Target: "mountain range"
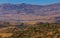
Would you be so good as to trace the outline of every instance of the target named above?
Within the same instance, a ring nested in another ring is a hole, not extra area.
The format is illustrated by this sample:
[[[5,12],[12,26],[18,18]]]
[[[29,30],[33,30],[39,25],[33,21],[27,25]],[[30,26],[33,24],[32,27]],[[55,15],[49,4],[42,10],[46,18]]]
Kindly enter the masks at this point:
[[[58,3],[47,5],[34,5],[23,3],[21,4],[0,4],[0,21],[20,21],[18,22],[22,21],[26,21],[24,22],[28,21],[32,21],[37,22],[35,21],[42,22],[51,22],[49,21],[53,22],[58,21],[56,20],[60,21],[60,3]]]

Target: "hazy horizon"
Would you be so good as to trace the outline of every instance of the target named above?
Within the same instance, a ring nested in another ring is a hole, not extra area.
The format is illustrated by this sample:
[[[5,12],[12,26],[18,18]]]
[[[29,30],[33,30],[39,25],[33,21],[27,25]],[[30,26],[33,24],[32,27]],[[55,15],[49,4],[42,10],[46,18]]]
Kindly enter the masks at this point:
[[[8,4],[6,3],[15,4],[19,4],[23,3],[36,5],[47,5],[56,3],[60,3],[60,0],[0,0],[0,4],[6,4],[4,3]]]

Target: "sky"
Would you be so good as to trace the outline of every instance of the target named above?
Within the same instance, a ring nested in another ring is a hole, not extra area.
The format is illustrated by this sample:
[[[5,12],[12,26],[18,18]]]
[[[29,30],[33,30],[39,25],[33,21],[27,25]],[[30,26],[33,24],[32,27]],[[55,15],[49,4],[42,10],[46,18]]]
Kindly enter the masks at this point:
[[[37,5],[46,5],[56,3],[60,3],[60,0],[0,0],[0,4],[8,3],[15,4],[19,4],[24,3]]]

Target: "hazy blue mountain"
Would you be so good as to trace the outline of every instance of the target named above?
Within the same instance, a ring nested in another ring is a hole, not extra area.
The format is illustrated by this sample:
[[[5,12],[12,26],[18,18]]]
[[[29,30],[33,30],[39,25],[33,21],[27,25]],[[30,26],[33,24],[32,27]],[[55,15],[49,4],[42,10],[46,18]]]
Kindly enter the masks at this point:
[[[32,16],[32,18],[38,16],[38,17],[41,16],[52,16],[53,18],[53,15],[57,15],[55,16],[60,15],[60,3],[58,3],[47,5],[34,5],[22,3],[23,4],[0,4],[0,17],[10,17],[11,19],[11,16],[6,16],[8,15],[12,15],[13,13],[14,18],[19,16],[20,17],[25,18],[23,17],[27,17],[27,16],[31,18]]]

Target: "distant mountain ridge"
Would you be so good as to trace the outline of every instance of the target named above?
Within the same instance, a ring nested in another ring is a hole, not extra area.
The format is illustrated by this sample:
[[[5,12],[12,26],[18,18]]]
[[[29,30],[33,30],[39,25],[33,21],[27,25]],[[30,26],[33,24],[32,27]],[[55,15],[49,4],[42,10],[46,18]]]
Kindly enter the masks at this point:
[[[34,14],[47,15],[49,15],[49,12],[51,12],[50,15],[53,14],[58,14],[59,14],[60,10],[60,3],[48,5],[43,6],[41,5],[34,5],[22,3],[23,4],[15,4],[17,5],[13,4],[4,4],[0,5],[0,12],[5,13],[9,13],[11,10],[11,13],[23,13],[30,14],[28,13]],[[52,13],[52,12],[53,12],[54,13]],[[56,12],[57,12],[58,13],[56,13]]]
[[[22,3],[22,4],[2,4],[0,5],[0,19],[3,17],[3,18],[5,17],[9,19],[8,17],[10,17],[12,19],[11,17],[14,16],[13,19],[16,19],[17,17],[25,19],[24,17],[28,18],[29,19],[28,17],[32,17],[33,18],[36,19],[36,17],[39,17],[40,18],[41,15],[43,17],[43,16],[49,16],[50,17],[50,16],[53,17],[53,16],[60,16],[60,3],[50,4],[50,5],[31,5],[31,4],[25,4],[25,3]],[[11,15],[13,15],[11,16]],[[15,15],[17,15],[15,16]],[[16,17],[16,16],[18,16]],[[29,16],[27,17],[27,16]],[[10,15],[10,16],[9,16]],[[35,17],[35,18],[34,17]],[[4,20],[5,20],[5,19]]]

